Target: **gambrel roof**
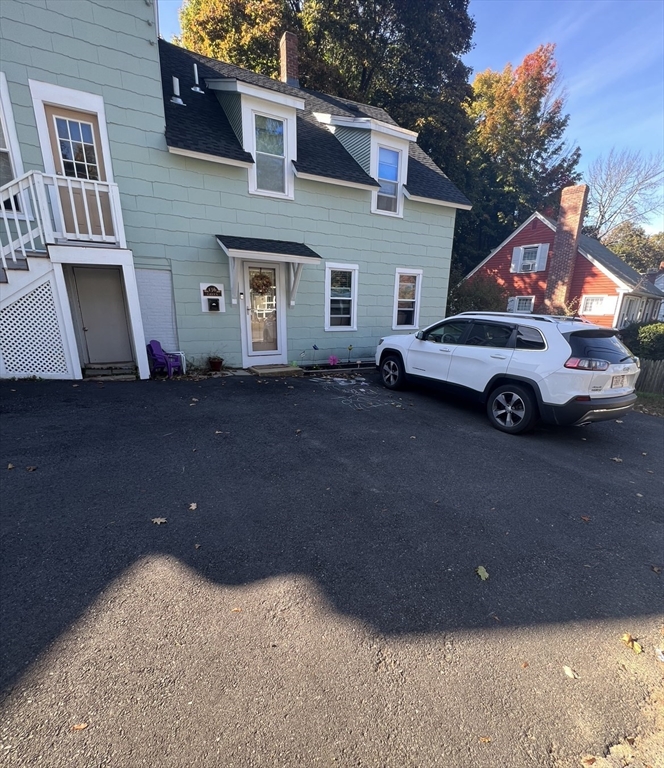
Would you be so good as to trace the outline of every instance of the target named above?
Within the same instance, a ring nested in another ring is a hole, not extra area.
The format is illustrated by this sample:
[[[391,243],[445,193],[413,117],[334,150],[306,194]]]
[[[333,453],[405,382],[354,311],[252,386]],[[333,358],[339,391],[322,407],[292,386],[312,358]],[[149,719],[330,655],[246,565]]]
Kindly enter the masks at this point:
[[[316,112],[351,118],[368,118],[396,126],[396,122],[382,109],[317,92],[293,87],[282,82],[218,60],[209,58],[159,39],[163,94],[166,122],[166,139],[169,147],[228,159],[243,164],[253,164],[253,157],[244,150],[214,92],[206,88],[202,94],[193,93],[189,90],[194,84],[193,63],[197,64],[200,81],[219,79],[235,80],[305,101],[305,107],[297,115],[297,160],[294,164],[297,172],[375,188],[379,186],[346,150],[335,136],[313,116]],[[410,142],[406,190],[410,196],[463,207],[470,207],[470,202],[415,142]],[[179,77],[184,107],[171,103],[173,76]]]

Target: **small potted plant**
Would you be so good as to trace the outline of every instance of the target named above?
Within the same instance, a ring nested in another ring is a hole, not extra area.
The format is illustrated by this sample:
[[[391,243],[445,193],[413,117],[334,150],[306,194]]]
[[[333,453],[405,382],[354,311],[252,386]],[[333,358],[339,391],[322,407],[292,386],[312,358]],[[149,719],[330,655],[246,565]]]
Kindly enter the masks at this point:
[[[212,372],[219,372],[222,370],[224,359],[216,355],[211,355],[208,359],[209,367]]]

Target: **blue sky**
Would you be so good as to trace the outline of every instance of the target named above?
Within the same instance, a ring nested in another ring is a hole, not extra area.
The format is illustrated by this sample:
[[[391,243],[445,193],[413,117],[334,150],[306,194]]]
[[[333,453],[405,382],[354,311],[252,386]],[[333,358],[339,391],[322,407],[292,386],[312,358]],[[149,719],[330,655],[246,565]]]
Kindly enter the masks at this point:
[[[664,0],[470,0],[470,13],[476,20],[473,51],[464,60],[477,72],[487,69],[502,70],[508,61],[516,66],[541,43],[555,43],[562,83],[567,95],[567,111],[571,115],[567,137],[582,148],[582,170],[598,156],[607,154],[611,148],[639,150],[646,154],[664,152]],[[158,0],[161,35],[168,40],[179,31],[177,11],[182,0]],[[651,223],[658,231],[664,230],[664,217]]]

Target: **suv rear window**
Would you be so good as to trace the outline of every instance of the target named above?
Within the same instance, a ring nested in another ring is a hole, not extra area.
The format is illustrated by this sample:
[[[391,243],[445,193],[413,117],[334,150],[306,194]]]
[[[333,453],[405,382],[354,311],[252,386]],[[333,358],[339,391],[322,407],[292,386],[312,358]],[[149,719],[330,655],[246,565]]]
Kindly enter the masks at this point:
[[[627,361],[633,358],[632,352],[620,341],[615,332],[608,331],[589,330],[567,334],[566,338],[571,347],[573,357],[601,359],[613,364]]]

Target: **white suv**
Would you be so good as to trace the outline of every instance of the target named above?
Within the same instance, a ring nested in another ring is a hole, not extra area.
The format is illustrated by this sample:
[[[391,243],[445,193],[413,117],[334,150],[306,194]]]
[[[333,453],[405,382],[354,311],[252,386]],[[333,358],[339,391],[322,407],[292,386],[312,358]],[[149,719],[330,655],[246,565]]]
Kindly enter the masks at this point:
[[[467,312],[441,321],[417,333],[391,336],[381,339],[376,352],[376,360],[384,385],[396,390],[413,378],[441,382],[448,388],[471,396],[486,404],[488,418],[494,427],[505,432],[516,434],[527,430],[540,418],[545,422],[562,425],[578,425],[618,417],[631,408],[636,400],[635,384],[640,372],[639,362],[619,339],[617,330],[596,326],[578,318],[493,312]]]

